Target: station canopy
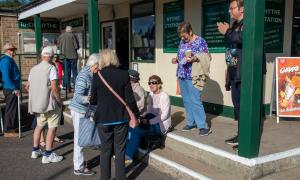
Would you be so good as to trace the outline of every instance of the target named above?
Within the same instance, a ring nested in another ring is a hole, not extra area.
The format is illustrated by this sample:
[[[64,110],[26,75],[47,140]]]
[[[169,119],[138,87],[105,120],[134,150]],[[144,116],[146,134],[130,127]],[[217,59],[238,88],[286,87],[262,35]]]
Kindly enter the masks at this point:
[[[38,0],[21,7],[19,10],[18,16],[18,20],[26,19],[38,14],[42,17],[53,18],[60,19],[66,17],[75,16],[81,14],[87,14],[88,12],[88,0]],[[140,0],[98,0],[98,7],[100,12],[102,8],[107,8],[114,5],[127,2],[132,3],[142,1]]]

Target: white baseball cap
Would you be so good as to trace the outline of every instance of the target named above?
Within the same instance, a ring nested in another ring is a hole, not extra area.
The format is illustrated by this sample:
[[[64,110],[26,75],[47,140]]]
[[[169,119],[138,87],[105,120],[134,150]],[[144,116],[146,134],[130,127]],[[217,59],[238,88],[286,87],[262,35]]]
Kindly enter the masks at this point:
[[[46,56],[53,56],[54,54],[53,48],[49,46],[45,46],[47,47],[44,47],[41,53],[41,55]]]

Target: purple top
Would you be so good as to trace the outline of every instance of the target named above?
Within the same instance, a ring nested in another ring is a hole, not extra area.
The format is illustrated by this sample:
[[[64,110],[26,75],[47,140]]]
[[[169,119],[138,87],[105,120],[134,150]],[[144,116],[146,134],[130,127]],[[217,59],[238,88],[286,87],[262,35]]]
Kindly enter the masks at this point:
[[[185,52],[188,50],[192,50],[192,54],[204,53],[208,53],[208,47],[206,41],[202,38],[198,36],[197,36],[195,40],[192,42],[186,42],[183,40],[181,40],[179,46],[177,56],[178,58],[177,77],[181,79],[187,79],[191,80],[191,77],[192,63],[186,62],[186,57]]]

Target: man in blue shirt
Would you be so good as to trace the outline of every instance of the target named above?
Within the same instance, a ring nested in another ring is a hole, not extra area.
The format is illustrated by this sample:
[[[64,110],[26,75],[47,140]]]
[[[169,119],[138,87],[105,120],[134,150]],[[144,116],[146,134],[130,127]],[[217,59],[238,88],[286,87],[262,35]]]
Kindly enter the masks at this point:
[[[1,57],[0,64],[0,71],[2,74],[2,80],[4,85],[3,89],[3,93],[5,97],[6,106],[5,107],[4,128],[4,136],[7,137],[18,137],[18,134],[16,132],[17,125],[18,103],[18,97],[20,94],[20,72],[17,65],[14,60],[13,58],[17,49],[15,46],[10,43],[6,43],[3,48],[4,52],[5,55]]]

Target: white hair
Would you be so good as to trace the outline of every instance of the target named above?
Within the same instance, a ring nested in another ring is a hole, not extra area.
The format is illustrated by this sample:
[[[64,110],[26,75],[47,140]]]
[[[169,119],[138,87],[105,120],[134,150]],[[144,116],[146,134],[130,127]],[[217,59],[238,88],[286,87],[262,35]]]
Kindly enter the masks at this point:
[[[98,63],[99,65],[100,57],[99,53],[92,53],[94,54],[90,55],[86,64],[87,66],[91,67],[96,64]]]
[[[66,27],[65,31],[68,32],[72,32],[72,27],[70,26],[66,26]]]

